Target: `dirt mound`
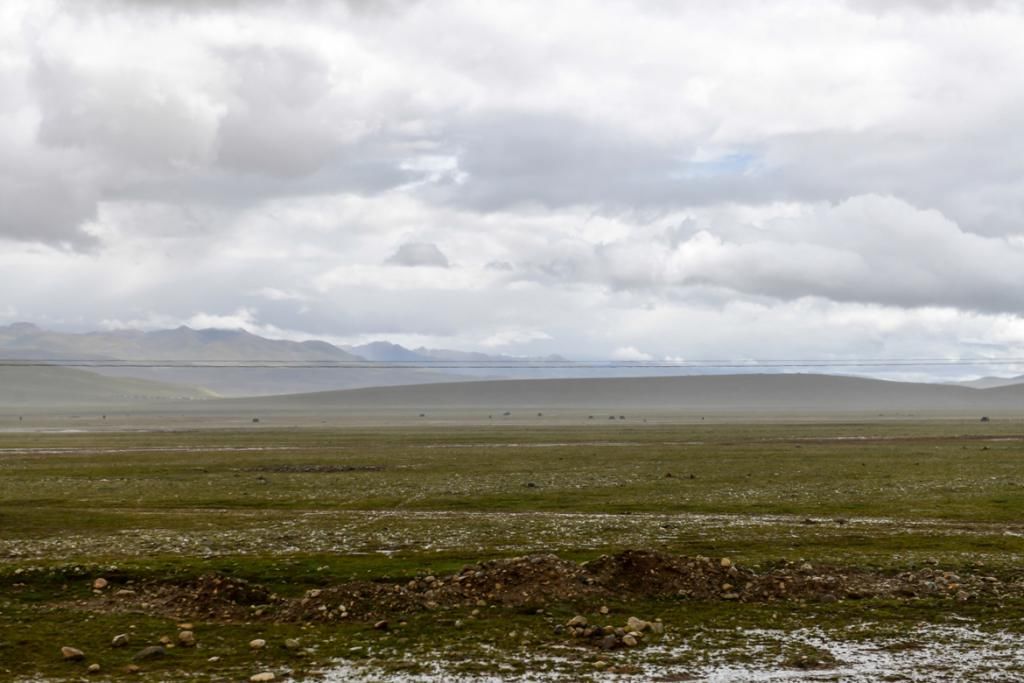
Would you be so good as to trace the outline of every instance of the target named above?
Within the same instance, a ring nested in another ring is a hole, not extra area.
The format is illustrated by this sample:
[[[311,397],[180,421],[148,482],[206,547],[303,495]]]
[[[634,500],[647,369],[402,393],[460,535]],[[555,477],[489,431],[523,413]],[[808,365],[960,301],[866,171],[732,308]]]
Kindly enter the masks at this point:
[[[390,614],[448,607],[467,607],[495,604],[512,608],[538,608],[557,603],[584,606],[598,602],[637,599],[682,599],[708,601],[760,602],[782,600],[830,602],[842,599],[936,597],[966,600],[985,594],[999,594],[1012,589],[993,577],[963,576],[931,568],[891,575],[803,563],[786,563],[761,572],[738,566],[727,558],[686,557],[632,550],[580,564],[550,554],[482,562],[445,577],[423,576],[403,584],[358,583],[312,591],[286,608],[281,616],[288,619],[381,618]]]
[[[646,551],[631,550],[580,564],[550,554],[484,561],[447,576],[421,576],[406,582],[352,581],[309,591],[300,598],[280,598],[261,586],[237,579],[209,574],[186,584],[153,583],[134,593],[131,603],[177,615],[207,618],[264,618],[291,621],[375,620],[398,614],[446,608],[497,605],[515,609],[538,609],[555,603],[585,608],[599,602],[644,599],[756,602],[791,600],[826,602],[851,599],[931,597],[964,601],[979,597],[1024,593],[1020,582],[1006,583],[992,576],[962,576],[933,567],[893,574],[804,563],[784,563],[759,571],[738,566],[727,558],[686,557]],[[112,603],[118,599],[111,594],[106,599]]]
[[[212,574],[205,575],[186,583],[150,582],[134,590],[109,592],[104,598],[109,606],[116,605],[123,608],[195,618],[223,620],[245,619],[262,616],[284,602],[263,586],[241,579]]]
[[[362,582],[341,584],[329,588],[312,590],[286,610],[284,618],[300,620],[326,620],[351,617],[371,619],[398,613],[459,606],[470,607],[486,604],[496,604],[516,608],[534,608],[556,602],[572,602],[600,592],[579,564],[549,554],[509,559],[493,560],[467,566],[456,574],[443,577],[422,576],[401,584]]]

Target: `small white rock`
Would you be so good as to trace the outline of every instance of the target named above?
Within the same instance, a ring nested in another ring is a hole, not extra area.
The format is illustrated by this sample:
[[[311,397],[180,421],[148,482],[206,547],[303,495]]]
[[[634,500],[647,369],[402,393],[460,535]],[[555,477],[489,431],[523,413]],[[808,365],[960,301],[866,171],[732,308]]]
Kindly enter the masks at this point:
[[[249,642],[249,647],[254,650],[263,649],[266,645],[266,640],[257,638],[259,639],[254,639]],[[265,679],[268,680],[274,680],[272,679]]]
[[[252,675],[248,680],[252,683],[264,683],[274,681],[276,677],[273,672],[263,672],[256,674]]]
[[[82,650],[68,646],[61,647],[62,658],[67,661],[81,661],[85,656]]]

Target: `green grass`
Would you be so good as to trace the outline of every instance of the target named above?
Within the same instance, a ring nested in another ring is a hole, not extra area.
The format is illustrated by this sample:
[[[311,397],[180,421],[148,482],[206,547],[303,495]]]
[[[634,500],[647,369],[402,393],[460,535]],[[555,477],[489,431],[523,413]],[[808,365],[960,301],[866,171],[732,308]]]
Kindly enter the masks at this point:
[[[930,422],[918,423],[763,425],[588,425],[584,427],[438,427],[375,429],[272,429],[70,434],[0,434],[0,676],[40,674],[56,681],[83,673],[58,659],[61,644],[102,653],[104,670],[122,670],[132,652],[110,650],[109,638],[134,624],[140,644],[174,631],[174,623],[155,615],[100,614],[80,606],[92,576],[103,574],[125,581],[184,580],[212,571],[266,584],[282,595],[298,595],[312,587],[358,578],[400,580],[428,572],[442,574],[483,558],[549,551],[580,561],[625,548],[652,548],[680,554],[725,556],[755,567],[784,558],[897,570],[930,561],[952,568],[984,566],[986,572],[1012,578],[1024,555],[1024,447],[1022,423]],[[229,677],[248,676],[260,665],[312,670],[336,657],[362,658],[358,647],[373,647],[375,666],[400,669],[441,640],[468,669],[502,664],[488,644],[514,653],[525,630],[540,648],[559,645],[550,628],[573,607],[552,605],[551,615],[499,614],[452,633],[456,615],[410,617],[407,626],[384,635],[360,623],[330,628],[261,622],[204,624],[199,651],[177,650],[165,660],[143,667],[153,681],[187,670]],[[838,630],[867,621],[894,635],[908,624],[962,616],[1012,630],[1024,623],[1021,605],[1010,598],[999,605],[865,604],[853,606],[644,604],[619,607],[662,616],[680,638],[705,639],[707,623],[724,625],[710,641],[730,652],[728,630],[812,621]],[[317,648],[304,658],[275,647],[255,658],[243,644],[258,634],[278,643],[295,636]]]

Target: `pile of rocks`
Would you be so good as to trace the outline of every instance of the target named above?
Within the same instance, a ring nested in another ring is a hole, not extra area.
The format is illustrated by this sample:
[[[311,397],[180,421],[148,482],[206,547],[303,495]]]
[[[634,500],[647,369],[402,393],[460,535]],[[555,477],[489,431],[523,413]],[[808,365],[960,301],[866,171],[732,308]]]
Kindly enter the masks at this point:
[[[582,615],[576,615],[562,627],[556,630],[567,632],[573,639],[587,641],[595,645],[602,650],[612,650],[624,648],[634,648],[643,644],[648,636],[655,635],[661,636],[664,632],[664,626],[660,620],[648,621],[632,616],[628,618],[624,626],[617,627],[610,624],[603,626],[589,623],[587,618]]]

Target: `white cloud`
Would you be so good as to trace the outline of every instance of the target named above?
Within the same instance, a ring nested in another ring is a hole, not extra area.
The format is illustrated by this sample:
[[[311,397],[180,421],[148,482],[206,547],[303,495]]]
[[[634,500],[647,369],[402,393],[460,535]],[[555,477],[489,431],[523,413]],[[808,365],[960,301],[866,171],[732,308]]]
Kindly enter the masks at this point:
[[[615,349],[611,355],[611,359],[626,361],[648,361],[653,360],[653,356],[643,352],[633,346],[627,346]]]
[[[515,329],[513,328],[498,331],[479,341],[479,345],[486,348],[491,348],[524,345],[534,342],[544,340],[550,340],[551,336],[545,332],[538,330]]]

